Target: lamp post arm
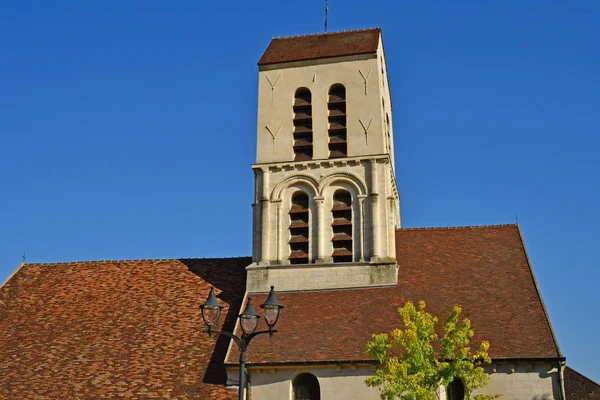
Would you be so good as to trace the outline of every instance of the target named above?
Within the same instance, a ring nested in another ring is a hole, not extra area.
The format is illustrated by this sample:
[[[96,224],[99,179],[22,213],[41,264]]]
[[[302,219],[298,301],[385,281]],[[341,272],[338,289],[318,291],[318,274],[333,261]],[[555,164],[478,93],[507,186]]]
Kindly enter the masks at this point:
[[[261,331],[255,332],[249,335],[243,335],[242,340],[243,341],[245,341],[245,345],[247,346],[253,338],[259,335],[263,334],[267,334],[267,333],[271,335],[270,336],[274,335],[272,334],[278,331],[276,330],[263,330],[265,331]]]
[[[203,331],[209,334],[209,336],[212,336],[213,334],[222,335],[226,336],[232,339],[236,344],[241,351],[242,341],[242,340],[233,334],[229,332],[225,331],[207,330]]]

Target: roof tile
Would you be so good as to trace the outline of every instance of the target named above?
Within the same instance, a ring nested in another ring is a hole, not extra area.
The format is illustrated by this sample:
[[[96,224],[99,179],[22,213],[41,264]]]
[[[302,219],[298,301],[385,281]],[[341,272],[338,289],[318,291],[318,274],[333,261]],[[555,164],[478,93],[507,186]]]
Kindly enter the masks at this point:
[[[245,287],[245,267],[252,261],[248,258],[231,259],[202,259],[92,262],[55,264],[25,264],[0,290],[0,398],[20,399],[29,398],[112,398],[116,396],[130,398],[237,399],[237,391],[225,388],[226,375],[223,363],[228,344],[227,340],[210,338],[202,332],[204,328],[199,306],[207,298],[210,286],[215,286],[219,300],[225,305],[222,328],[232,331]]]
[[[556,358],[560,355],[531,271],[517,225],[503,226],[418,229],[402,229],[395,232],[399,267],[397,287],[347,290],[278,293],[278,298],[285,306],[277,326],[279,332],[272,337],[257,337],[248,349],[249,363],[282,363],[368,360],[365,352],[366,344],[374,333],[389,332],[400,325],[401,321],[396,311],[407,300],[425,300],[428,312],[445,319],[455,304],[463,306],[463,316],[470,318],[475,334],[474,343],[486,340],[491,342],[490,355],[494,359],[524,358]],[[255,296],[257,305],[264,300],[264,296]]]
[[[567,399],[588,400],[600,400],[600,385],[578,372],[567,366],[564,371],[564,386]]]
[[[262,65],[324,58],[372,53],[377,52],[381,30],[380,28],[372,28],[370,29],[338,32],[301,36],[278,38],[273,39],[257,64]]]

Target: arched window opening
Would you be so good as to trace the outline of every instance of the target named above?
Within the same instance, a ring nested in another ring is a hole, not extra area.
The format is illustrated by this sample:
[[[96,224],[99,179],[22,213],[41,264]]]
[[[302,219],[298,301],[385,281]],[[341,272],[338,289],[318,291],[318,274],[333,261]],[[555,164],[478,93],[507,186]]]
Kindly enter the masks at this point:
[[[347,136],[346,113],[346,91],[344,86],[340,84],[336,84],[331,87],[329,91],[328,102],[328,118],[329,126],[328,130],[329,140],[329,158],[338,158],[347,156]]]
[[[301,88],[296,91],[294,104],[293,107],[294,117],[293,121],[294,129],[293,135],[294,137],[294,141],[293,150],[294,148],[295,161],[302,161],[311,160],[313,155],[313,143],[312,120],[312,99],[310,90],[306,88]]]
[[[293,194],[291,208],[289,213],[290,219],[289,231],[290,235],[289,245],[290,249],[289,262],[292,264],[305,264],[309,262],[309,209],[308,204],[309,200],[306,193],[300,191]]]
[[[318,380],[314,375],[308,373],[304,373],[295,378],[293,385],[293,400],[320,400],[320,386]]]
[[[448,387],[447,390],[447,399],[450,400],[464,400],[465,394],[464,386],[462,382],[459,378],[455,378]]]
[[[333,236],[332,240],[333,244],[333,252],[332,256],[334,262],[352,262],[353,260],[352,216],[352,198],[350,193],[344,190],[339,190],[334,193],[332,213],[333,220],[332,224]]]

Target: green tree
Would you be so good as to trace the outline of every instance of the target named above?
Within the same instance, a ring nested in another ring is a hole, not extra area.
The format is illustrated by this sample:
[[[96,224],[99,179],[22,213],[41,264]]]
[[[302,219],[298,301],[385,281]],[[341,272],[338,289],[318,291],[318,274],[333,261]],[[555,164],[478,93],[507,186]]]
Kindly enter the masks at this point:
[[[396,329],[389,334],[375,334],[367,345],[367,353],[381,364],[374,376],[367,378],[365,382],[368,387],[379,387],[382,400],[437,400],[439,386],[447,387],[456,377],[463,381],[465,392],[465,399],[486,400],[500,397],[500,395],[481,395],[471,396],[474,390],[484,387],[489,379],[482,366],[491,362],[488,354],[489,342],[483,341],[476,352],[471,353],[470,342],[475,332],[471,329],[469,318],[459,318],[462,310],[459,306],[455,306],[443,326],[443,335],[440,340],[435,332],[438,319],[425,311],[426,304],[421,300],[417,309],[413,303],[409,301],[398,310],[403,322],[404,330]]]

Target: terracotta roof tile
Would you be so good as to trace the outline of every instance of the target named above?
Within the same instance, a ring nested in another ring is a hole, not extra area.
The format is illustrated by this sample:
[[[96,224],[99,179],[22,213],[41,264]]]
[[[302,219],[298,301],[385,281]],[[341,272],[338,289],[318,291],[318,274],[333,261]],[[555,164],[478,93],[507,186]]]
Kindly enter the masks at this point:
[[[259,61],[257,65],[263,65],[279,63],[323,58],[373,53],[377,52],[381,31],[380,27],[362,30],[349,31],[280,38],[274,38],[271,42]]]
[[[425,300],[428,311],[443,318],[448,315],[454,305],[459,303],[463,308],[463,315],[471,319],[476,334],[474,341],[490,340],[490,356],[495,359],[526,358],[557,358],[559,352],[533,277],[517,225],[504,226],[421,229],[401,229],[396,232],[397,250],[399,266],[398,287],[347,290],[278,293],[278,298],[285,306],[277,326],[279,332],[272,337],[257,337],[247,350],[250,363],[267,363],[345,361],[366,360],[365,345],[374,333],[389,332],[401,323],[396,311],[407,300]],[[264,296],[256,296],[255,305],[264,301]]]
[[[202,332],[204,328],[199,307],[206,298],[211,284],[216,287],[219,299],[225,306],[224,328],[232,330],[245,288],[245,267],[252,261],[248,258],[205,259],[90,262],[57,264],[25,264],[0,290],[0,398],[20,399],[29,398],[133,398],[230,399],[237,398],[237,391],[225,388],[226,373],[223,366],[228,340],[212,339]]]
[[[17,271],[0,290],[0,398],[65,397],[77,398],[152,397],[219,399],[236,398],[235,390],[226,389],[223,362],[229,341],[223,337],[216,340],[205,336],[199,306],[206,298],[211,285],[215,286],[226,316],[222,329],[233,330],[245,288],[245,267],[252,261],[248,258],[84,262],[56,264],[27,264]],[[426,300],[429,312],[445,316],[454,304],[461,304],[476,332],[475,341],[491,340],[490,355],[495,358],[554,358],[559,353],[530,268],[517,226],[496,226],[473,228],[403,229],[396,232],[400,282],[397,287],[312,292],[278,293],[279,300],[286,306],[277,327],[280,332],[271,337],[257,337],[249,347],[248,358],[251,363],[359,361],[367,359],[363,349],[372,334],[389,331],[400,324],[395,310],[406,300]],[[229,361],[237,364],[237,352],[233,352]],[[255,296],[255,304],[261,304],[265,296]]]
[[[600,385],[569,367],[566,367],[564,371],[564,382],[565,392],[567,399],[588,400],[600,400]]]

